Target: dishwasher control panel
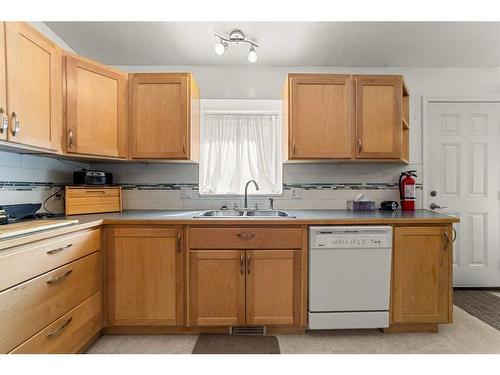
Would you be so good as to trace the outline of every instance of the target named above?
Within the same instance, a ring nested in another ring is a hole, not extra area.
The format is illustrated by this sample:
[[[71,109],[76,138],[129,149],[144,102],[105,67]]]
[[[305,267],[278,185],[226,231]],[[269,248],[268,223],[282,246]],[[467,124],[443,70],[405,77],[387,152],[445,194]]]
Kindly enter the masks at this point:
[[[388,248],[392,246],[392,227],[388,226],[378,227],[312,227],[310,233],[310,245],[311,249],[332,249],[339,248],[343,249],[352,248]]]

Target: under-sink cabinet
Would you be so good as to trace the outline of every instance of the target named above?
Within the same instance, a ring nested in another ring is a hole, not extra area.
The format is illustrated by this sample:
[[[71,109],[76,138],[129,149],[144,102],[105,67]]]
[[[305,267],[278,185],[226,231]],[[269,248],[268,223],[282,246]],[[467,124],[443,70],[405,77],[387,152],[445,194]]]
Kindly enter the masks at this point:
[[[304,243],[306,233],[303,227],[242,227],[210,228],[191,227],[188,231],[189,260],[188,267],[188,324],[193,327],[214,326],[260,325],[265,326],[291,326],[302,327],[306,326],[305,315],[306,296],[305,291],[306,263]]]

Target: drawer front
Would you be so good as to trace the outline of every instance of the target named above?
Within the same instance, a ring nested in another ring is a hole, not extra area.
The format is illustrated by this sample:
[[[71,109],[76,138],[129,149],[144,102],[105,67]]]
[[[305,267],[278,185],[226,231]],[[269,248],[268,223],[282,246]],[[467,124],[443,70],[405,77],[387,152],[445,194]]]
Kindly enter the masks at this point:
[[[67,354],[78,353],[102,328],[103,324],[102,301],[102,292],[97,292],[63,316],[10,352],[16,354]]]
[[[236,227],[232,228],[190,228],[188,238],[190,249],[298,249],[302,248],[302,229],[295,227],[292,228],[288,227],[264,228],[256,227]]]
[[[85,189],[68,187],[66,191],[66,214],[68,215],[92,213],[113,212],[121,211],[122,207],[121,202],[121,192],[120,188],[93,188]]]
[[[94,230],[82,231],[69,234],[34,243],[9,250],[6,254],[0,257],[0,291],[4,290],[32,278],[101,249],[101,229],[94,229]]]
[[[0,353],[8,352],[50,324],[102,288],[101,252],[97,252],[30,280],[0,293]]]

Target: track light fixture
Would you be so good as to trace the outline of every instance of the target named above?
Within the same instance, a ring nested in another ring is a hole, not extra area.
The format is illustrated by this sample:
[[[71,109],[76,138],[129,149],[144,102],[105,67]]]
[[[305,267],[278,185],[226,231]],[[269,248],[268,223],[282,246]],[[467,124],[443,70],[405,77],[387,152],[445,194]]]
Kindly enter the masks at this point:
[[[244,34],[239,30],[233,30],[229,35],[229,37],[225,37],[221,35],[216,33],[215,36],[219,38],[219,42],[215,44],[215,47],[214,47],[216,54],[220,56],[224,54],[225,51],[228,47],[230,43],[234,45],[238,45],[241,43],[246,43],[250,45],[250,49],[247,57],[249,62],[253,63],[257,61],[257,54],[255,48],[258,48],[258,45],[254,42],[245,38]]]

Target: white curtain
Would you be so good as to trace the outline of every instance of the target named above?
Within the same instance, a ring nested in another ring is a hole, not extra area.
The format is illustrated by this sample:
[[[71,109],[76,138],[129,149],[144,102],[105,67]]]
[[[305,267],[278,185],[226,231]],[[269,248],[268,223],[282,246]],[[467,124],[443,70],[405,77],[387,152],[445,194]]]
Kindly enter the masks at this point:
[[[257,193],[252,187],[251,194],[279,194],[282,190],[281,135],[281,119],[279,115],[259,114],[237,114],[207,113],[204,117],[201,132],[200,179],[200,194],[243,194],[245,185],[248,180],[255,179],[259,185],[260,189]]]

